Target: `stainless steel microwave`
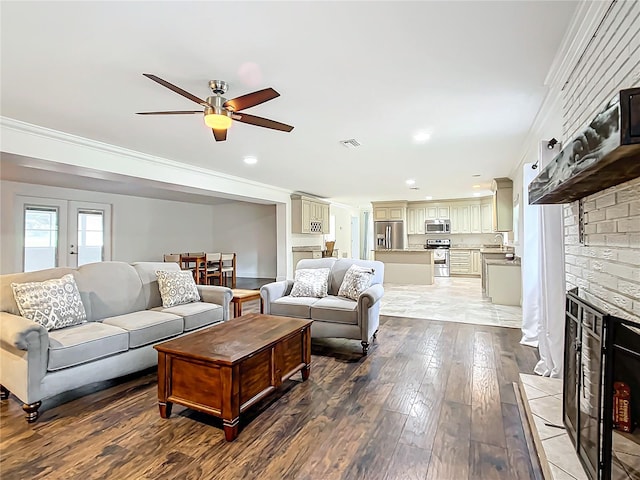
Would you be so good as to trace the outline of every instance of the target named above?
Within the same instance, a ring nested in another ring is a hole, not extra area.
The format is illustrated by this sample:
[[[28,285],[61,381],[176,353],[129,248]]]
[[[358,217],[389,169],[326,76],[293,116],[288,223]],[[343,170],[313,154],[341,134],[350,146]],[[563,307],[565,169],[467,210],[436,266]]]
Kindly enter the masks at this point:
[[[451,233],[451,229],[450,220],[446,219],[439,219],[435,220],[426,220],[425,225],[425,234],[447,234]]]

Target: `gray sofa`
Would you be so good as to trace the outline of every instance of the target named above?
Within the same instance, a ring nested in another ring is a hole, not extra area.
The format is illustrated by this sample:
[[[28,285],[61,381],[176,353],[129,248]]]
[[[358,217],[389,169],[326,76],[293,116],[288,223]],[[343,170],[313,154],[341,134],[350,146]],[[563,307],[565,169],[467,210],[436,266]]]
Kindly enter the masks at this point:
[[[356,339],[361,341],[363,355],[367,355],[371,339],[376,337],[379,324],[380,299],[383,295],[384,264],[379,261],[348,259],[321,258],[323,259],[302,259],[298,263],[295,269],[330,268],[328,291],[328,296],[323,298],[303,297],[293,297],[289,295],[293,287],[293,279],[267,284],[260,289],[265,314],[313,319],[311,330],[312,338],[320,338],[324,337]],[[347,270],[353,264],[374,269],[374,275],[370,287],[361,294],[357,301],[336,296]]]
[[[89,383],[111,379],[145,369],[157,364],[157,353],[153,348],[154,344],[229,319],[229,304],[233,295],[229,288],[214,286],[197,286],[202,301],[167,308],[163,308],[155,272],[159,270],[180,270],[176,263],[144,262],[130,264],[122,262],[101,262],[81,266],[77,269],[67,268],[56,268],[26,273],[0,275],[0,389],[4,400],[11,392],[22,401],[28,422],[36,421],[42,400]],[[87,323],[49,331],[39,324],[21,316],[14,298],[11,283],[37,282],[61,277],[68,273],[73,274],[87,315]]]

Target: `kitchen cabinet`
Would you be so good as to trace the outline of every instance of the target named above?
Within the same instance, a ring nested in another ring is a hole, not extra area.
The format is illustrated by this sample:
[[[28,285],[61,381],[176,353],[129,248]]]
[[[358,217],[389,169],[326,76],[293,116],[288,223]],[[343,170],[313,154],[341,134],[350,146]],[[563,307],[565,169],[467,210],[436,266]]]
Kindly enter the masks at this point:
[[[450,275],[466,275],[470,273],[471,259],[471,251],[468,249],[450,249]]]
[[[407,202],[377,202],[373,204],[373,215],[374,221],[406,221],[405,217],[407,212]]]
[[[426,211],[424,207],[408,207],[407,210],[407,234],[425,234],[425,217]]]
[[[432,205],[426,207],[425,212],[425,219],[433,220],[442,219],[450,219],[450,210],[449,206],[445,205]]]
[[[472,275],[481,276],[481,255],[479,249],[471,249],[471,255],[470,274]]]
[[[481,233],[494,233],[493,224],[493,208],[492,203],[483,203],[480,205],[481,215]]]
[[[461,233],[470,233],[470,209],[468,204],[462,204],[460,205],[452,205],[450,208],[451,232],[452,234]]]
[[[292,202],[292,233],[309,234],[325,234],[329,233],[329,215],[330,213],[329,204],[313,198],[295,194],[291,196]]]
[[[481,270],[481,264],[480,249],[465,249],[455,248],[450,250],[450,275],[480,276]]]
[[[500,232],[513,231],[513,182],[508,178],[495,178],[492,183],[492,190],[494,191],[493,202],[493,225],[494,231]]]
[[[482,233],[481,213],[481,209],[480,202],[476,204],[472,204],[469,206],[470,210],[470,233]]]

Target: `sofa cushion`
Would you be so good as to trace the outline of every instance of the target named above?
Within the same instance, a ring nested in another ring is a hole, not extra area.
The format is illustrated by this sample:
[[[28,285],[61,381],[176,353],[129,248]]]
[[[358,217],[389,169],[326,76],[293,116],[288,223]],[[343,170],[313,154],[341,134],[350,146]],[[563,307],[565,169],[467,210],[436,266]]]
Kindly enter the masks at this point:
[[[137,272],[142,282],[143,294],[146,305],[145,309],[151,309],[157,307],[162,306],[162,300],[159,289],[158,280],[156,272],[159,270],[170,271],[180,271],[180,267],[177,263],[171,262],[136,262],[131,264]]]
[[[135,269],[126,262],[108,261],[87,264],[80,266],[74,274],[81,297],[87,311],[87,321],[95,321],[146,309],[142,292],[142,282]]]
[[[169,313],[183,317],[184,321],[184,332],[189,331],[214,323],[219,322],[223,320],[223,310],[222,306],[215,304],[200,302],[194,302],[176,306],[170,308],[158,307],[154,309],[165,313]]]
[[[134,348],[157,342],[164,339],[177,335],[183,332],[183,319],[176,315],[164,312],[152,311],[141,311],[105,319],[102,323],[118,327],[129,332],[129,348]]]
[[[343,258],[336,261],[331,268],[329,290],[329,295],[337,295],[345,275],[349,268],[353,265],[357,265],[361,267],[374,269],[374,274],[370,285],[382,284],[384,276],[384,266],[383,262],[378,261],[351,259]]]
[[[358,321],[357,302],[353,300],[342,297],[332,296],[328,296],[318,300],[311,306],[311,318],[315,320],[327,322],[349,324],[357,325]]]
[[[85,363],[122,352],[127,351],[129,343],[129,332],[115,326],[103,324],[99,322],[89,322],[80,325],[52,331],[49,334],[49,359],[47,369],[53,371]]]
[[[328,284],[328,280],[330,269],[328,268],[316,268],[312,269],[299,269],[295,271],[294,284],[290,294],[293,297],[312,297],[321,298],[327,296]]]
[[[356,265],[352,265],[346,272],[342,282],[338,291],[338,296],[345,297],[354,300],[358,300],[360,294],[366,290],[370,286],[374,272],[373,268],[366,268]]]
[[[157,270],[158,284],[163,306],[168,308],[174,306],[201,300],[191,271],[177,271]]]
[[[284,296],[271,303],[270,308],[270,314],[290,317],[307,318],[311,318],[311,306],[320,300],[313,297],[298,297]]]
[[[49,331],[83,323],[88,319],[74,278],[72,274],[67,274],[57,279],[52,279],[41,282],[13,283],[11,285],[21,316],[34,321],[42,325]]]

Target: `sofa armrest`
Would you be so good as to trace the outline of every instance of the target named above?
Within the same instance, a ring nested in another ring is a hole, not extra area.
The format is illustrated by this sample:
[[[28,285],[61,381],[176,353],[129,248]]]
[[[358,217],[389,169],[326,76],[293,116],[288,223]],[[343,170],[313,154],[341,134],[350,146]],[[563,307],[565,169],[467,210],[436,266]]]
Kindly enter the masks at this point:
[[[291,292],[294,282],[291,280],[283,280],[285,281],[272,282],[261,287],[260,291],[263,307],[264,314],[270,314],[270,306],[272,302],[287,295]]]
[[[364,292],[362,292],[358,299],[359,307],[362,308],[369,308],[379,301],[382,297],[384,293],[384,289],[382,284],[375,284],[366,289]]]
[[[384,289],[382,284],[374,284],[364,291],[358,298],[358,308],[359,322],[361,330],[361,341],[368,343],[379,327],[379,314],[381,302],[380,301],[384,293]]]
[[[35,346],[33,342],[40,343],[44,343],[48,349],[48,332],[43,326],[29,319],[6,312],[0,312],[0,341],[5,344],[21,350],[27,350]],[[36,335],[28,335],[33,332]]]
[[[207,303],[211,303],[221,305],[223,308],[223,320],[226,321],[230,318],[230,313],[229,306],[233,296],[233,293],[231,289],[227,287],[208,285],[197,285],[197,289],[202,301]]]
[[[41,400],[41,383],[46,374],[48,361],[49,336],[47,330],[39,324],[23,317],[0,311],[0,383],[19,398],[23,402],[29,404]]]

